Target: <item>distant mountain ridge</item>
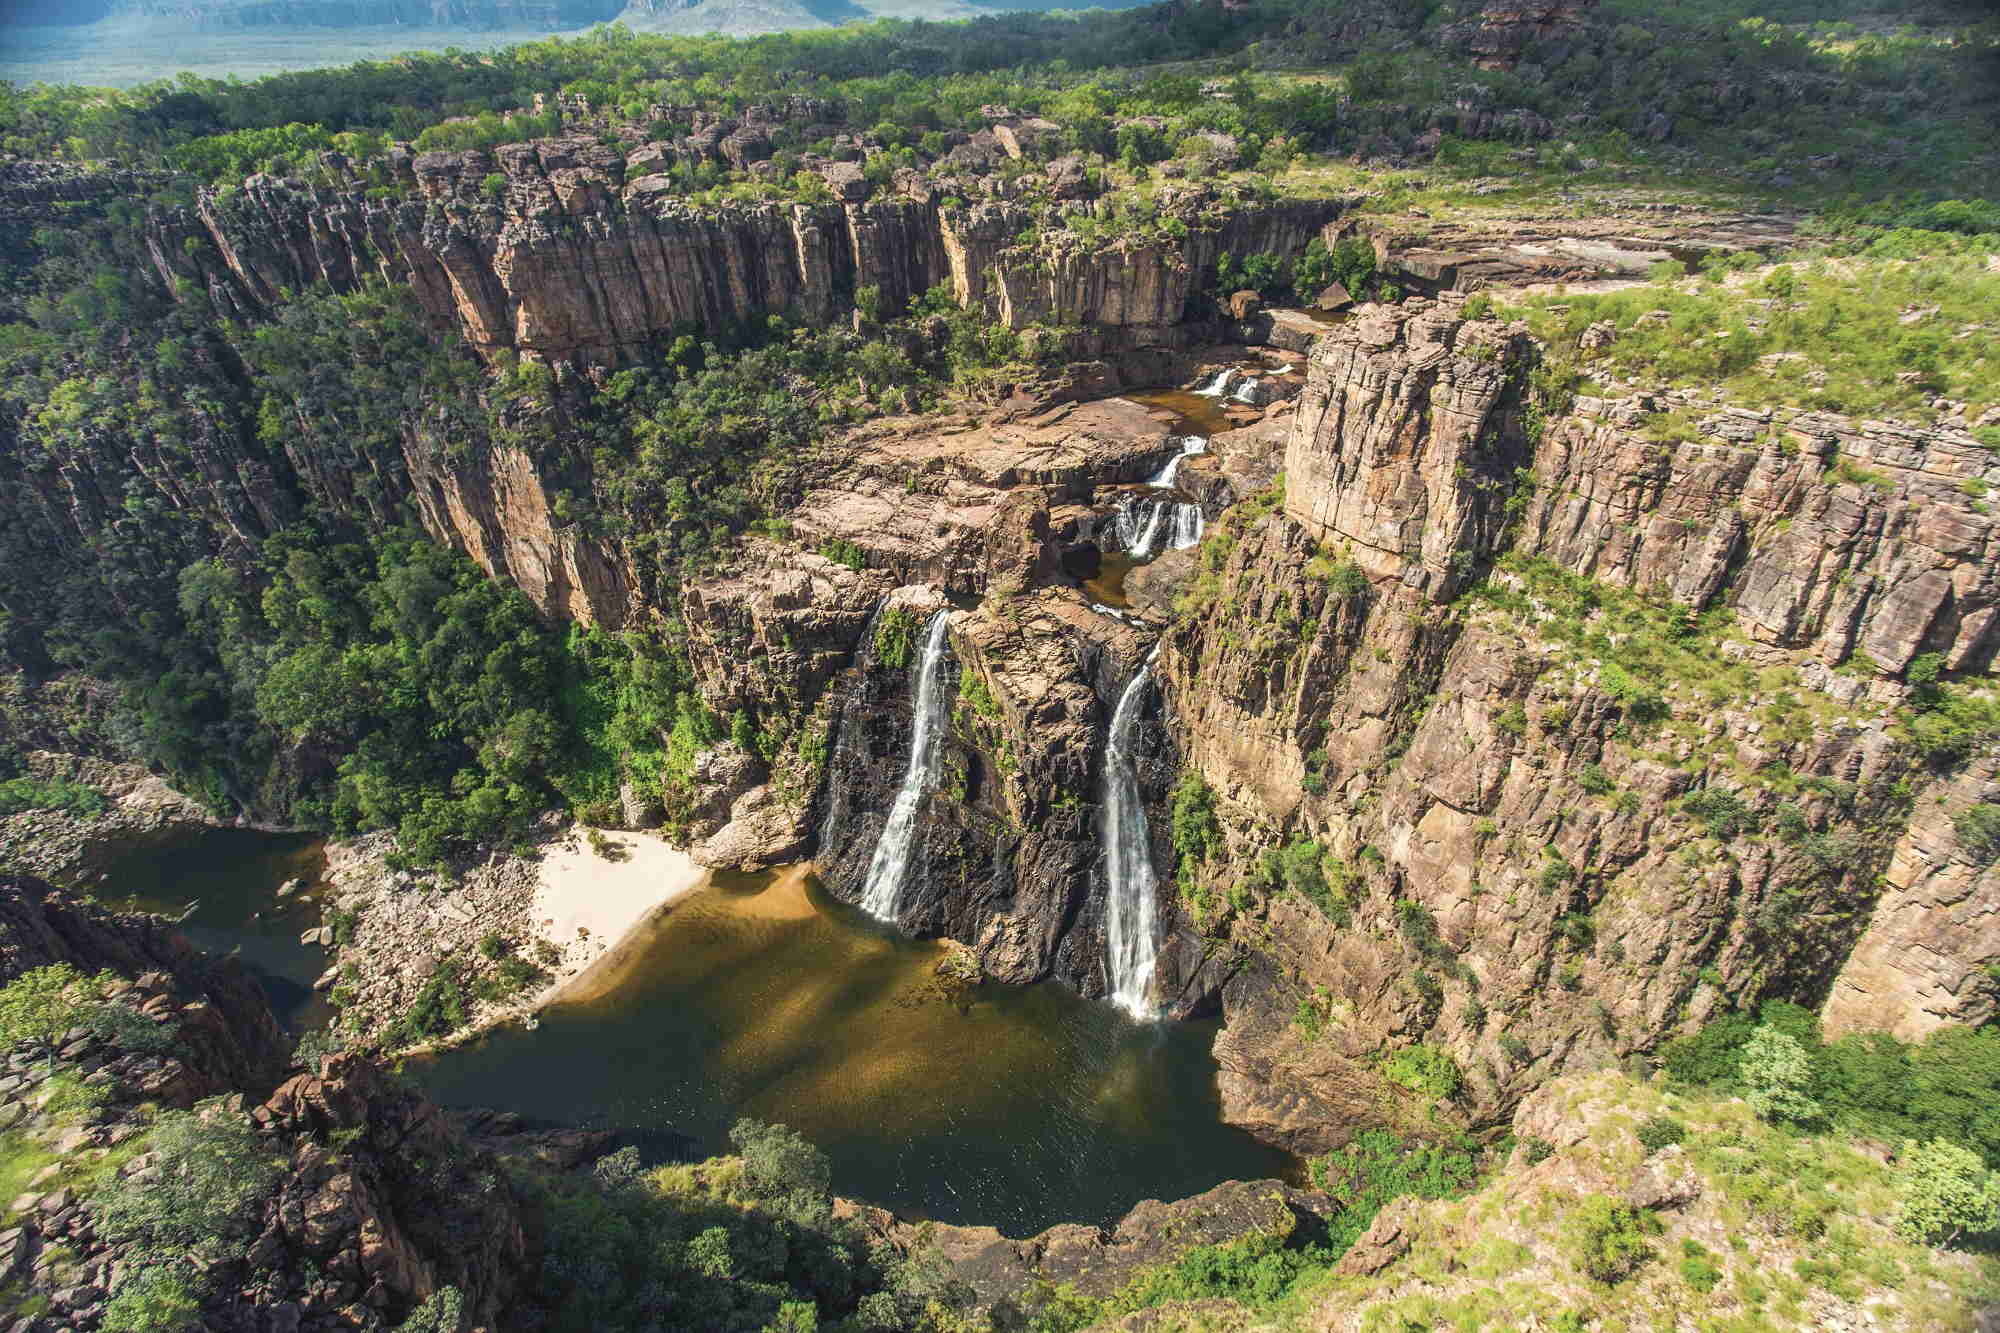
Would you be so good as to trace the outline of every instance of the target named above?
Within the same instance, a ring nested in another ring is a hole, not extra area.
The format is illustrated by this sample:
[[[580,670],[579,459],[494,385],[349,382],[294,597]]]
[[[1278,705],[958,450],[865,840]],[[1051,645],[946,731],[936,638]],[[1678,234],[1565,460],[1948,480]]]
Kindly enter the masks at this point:
[[[434,27],[509,27],[576,28],[617,18],[623,7],[622,0],[116,0],[111,9],[111,16],[168,19],[216,28],[301,26],[340,27],[403,25]]]

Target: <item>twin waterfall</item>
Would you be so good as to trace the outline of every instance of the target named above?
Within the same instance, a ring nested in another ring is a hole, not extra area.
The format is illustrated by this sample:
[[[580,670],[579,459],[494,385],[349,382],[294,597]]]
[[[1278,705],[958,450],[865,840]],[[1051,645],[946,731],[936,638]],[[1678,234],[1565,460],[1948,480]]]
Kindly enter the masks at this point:
[[[1121,693],[1113,714],[1104,757],[1099,827],[1105,855],[1106,982],[1110,1000],[1131,1017],[1146,1020],[1158,1014],[1152,995],[1158,950],[1157,882],[1151,859],[1150,830],[1134,762],[1138,731],[1158,646]],[[864,910],[884,921],[897,921],[924,805],[935,785],[940,739],[948,720],[948,691],[942,667],[947,651],[948,610],[941,610],[929,620],[913,689],[913,735],[907,771],[876,846],[859,903]],[[1163,494],[1129,499],[1112,519],[1112,532],[1134,561],[1147,561],[1166,549],[1184,549],[1200,542],[1206,525],[1202,507]],[[1183,458],[1206,452],[1207,440],[1200,436],[1186,436],[1177,452],[1147,484],[1155,491],[1172,490]],[[1201,392],[1219,396],[1234,386],[1234,371]]]
[[[937,612],[929,622],[918,668],[913,700],[913,735],[908,768],[872,858],[861,899],[862,908],[880,920],[896,921],[923,804],[934,784],[939,735],[946,723],[948,702],[941,666],[945,656],[950,613],[948,608]]]
[[[1106,861],[1107,984],[1112,1002],[1134,1018],[1147,1019],[1155,1015],[1150,993],[1157,958],[1156,881],[1151,862],[1149,826],[1134,764],[1134,745],[1156,648],[1122,693],[1113,716],[1104,763],[1101,812]]]

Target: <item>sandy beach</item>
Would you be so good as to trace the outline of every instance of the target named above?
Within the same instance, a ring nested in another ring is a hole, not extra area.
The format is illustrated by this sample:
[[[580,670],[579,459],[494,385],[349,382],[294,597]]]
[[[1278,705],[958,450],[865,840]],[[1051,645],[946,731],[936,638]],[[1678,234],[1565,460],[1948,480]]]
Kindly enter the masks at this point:
[[[589,831],[577,826],[566,839],[542,847],[537,886],[529,914],[534,930],[564,953],[555,984],[536,999],[536,1007],[548,1002],[655,913],[703,884],[709,872],[657,834],[637,831],[599,831],[595,846]]]

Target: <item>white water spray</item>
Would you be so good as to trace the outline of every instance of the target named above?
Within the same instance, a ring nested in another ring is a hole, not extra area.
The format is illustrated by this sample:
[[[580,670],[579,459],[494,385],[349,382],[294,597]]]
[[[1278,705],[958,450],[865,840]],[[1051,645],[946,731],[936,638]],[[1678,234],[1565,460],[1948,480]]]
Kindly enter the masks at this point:
[[[937,611],[928,624],[913,695],[913,735],[908,769],[875,849],[861,898],[862,908],[881,920],[896,921],[923,802],[934,784],[938,736],[945,726],[947,702],[941,667],[946,652],[949,609]]]
[[[1104,763],[1102,817],[1106,859],[1107,905],[1106,914],[1107,982],[1112,1002],[1136,1018],[1147,1019],[1155,1016],[1150,994],[1157,958],[1156,881],[1150,858],[1150,834],[1133,761],[1135,737],[1156,649],[1125,689],[1114,711]]]
[[[1180,441],[1182,448],[1180,453],[1173,456],[1147,484],[1156,488],[1170,488],[1174,486],[1181,463],[1186,457],[1205,453],[1207,449],[1207,438],[1198,435],[1185,437]]]
[[[1218,371],[1208,383],[1195,391],[1198,396],[1217,398],[1224,396],[1232,386],[1239,372],[1233,368],[1226,368]]]
[[[1172,549],[1185,549],[1199,543],[1205,531],[1205,518],[1201,505],[1192,503],[1175,504],[1172,532],[1169,541]]]

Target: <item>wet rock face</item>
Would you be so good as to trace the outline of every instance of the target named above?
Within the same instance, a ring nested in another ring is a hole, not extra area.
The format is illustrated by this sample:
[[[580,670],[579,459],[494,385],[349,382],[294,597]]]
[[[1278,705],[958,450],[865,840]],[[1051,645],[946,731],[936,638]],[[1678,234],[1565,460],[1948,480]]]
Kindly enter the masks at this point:
[[[1109,705],[1150,646],[1144,631],[1093,613],[1073,591],[1045,589],[1031,595],[993,601],[954,620],[946,669],[953,698],[936,791],[927,802],[903,893],[900,922],[919,934],[951,936],[972,946],[986,975],[1016,984],[1055,975],[1090,995],[1104,991],[1097,781]],[[888,810],[901,784],[909,758],[910,671],[881,667],[864,655],[863,664],[845,678],[819,831],[818,862],[836,896],[858,899]]]

